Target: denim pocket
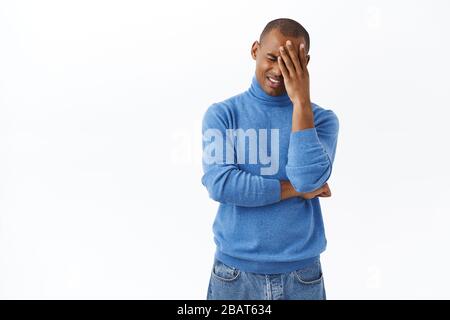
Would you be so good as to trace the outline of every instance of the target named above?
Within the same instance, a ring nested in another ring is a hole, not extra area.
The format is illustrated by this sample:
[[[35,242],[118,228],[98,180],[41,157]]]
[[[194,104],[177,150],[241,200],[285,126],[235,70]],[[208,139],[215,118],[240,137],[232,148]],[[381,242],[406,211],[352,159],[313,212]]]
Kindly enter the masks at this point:
[[[239,276],[241,271],[233,267],[227,265],[216,259],[215,260],[213,266],[212,275],[216,278],[223,281],[232,281],[236,280]]]
[[[304,268],[294,271],[295,278],[302,284],[307,285],[312,285],[320,283],[323,279],[322,269],[321,266],[320,261],[318,261],[313,264]]]

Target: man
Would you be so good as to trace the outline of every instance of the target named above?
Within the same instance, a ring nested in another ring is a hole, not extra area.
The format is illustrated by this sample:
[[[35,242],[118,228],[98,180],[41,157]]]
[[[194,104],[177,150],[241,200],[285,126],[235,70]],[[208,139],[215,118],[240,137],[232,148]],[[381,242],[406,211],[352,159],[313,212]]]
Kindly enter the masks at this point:
[[[256,63],[256,70],[249,89],[224,101],[212,104],[205,113],[203,120],[203,171],[202,184],[207,188],[210,197],[220,203],[213,226],[214,238],[217,248],[214,260],[206,299],[326,299],[325,290],[319,255],[327,248],[319,198],[332,196],[327,181],[331,174],[337,142],[339,123],[333,111],[325,109],[310,101],[309,76],[307,68],[310,42],[308,32],[296,21],[289,19],[277,19],[268,23],[261,34],[259,41],[255,41],[251,48],[251,54]]]

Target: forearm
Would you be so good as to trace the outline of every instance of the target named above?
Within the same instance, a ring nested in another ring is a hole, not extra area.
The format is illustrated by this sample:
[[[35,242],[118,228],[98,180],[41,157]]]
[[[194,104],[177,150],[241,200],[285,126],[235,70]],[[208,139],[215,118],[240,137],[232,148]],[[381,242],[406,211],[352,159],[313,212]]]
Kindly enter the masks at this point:
[[[328,184],[326,184],[322,186],[316,190],[307,193],[301,192],[296,191],[295,189],[289,180],[282,180],[281,182],[280,180],[281,196],[281,200],[283,200],[295,197],[299,197],[308,200],[308,199],[312,199],[316,197],[330,197],[331,195],[331,191],[329,188]]]
[[[313,112],[311,107],[311,103],[309,99],[305,99],[304,101],[296,101],[293,103],[292,126],[292,132],[294,132],[314,127],[314,117]]]
[[[267,178],[237,169],[233,165],[221,166],[205,166],[205,172],[202,178],[202,183],[207,189],[212,199],[221,203],[249,207],[257,207],[272,204],[280,201],[281,188],[279,180]]]
[[[291,133],[288,152],[288,161],[286,167],[286,174],[296,191],[303,192],[308,192],[316,189],[325,184],[330,176],[336,148],[339,123],[335,114],[330,110],[317,111],[313,116],[308,116],[309,110],[306,108],[307,104],[300,105],[294,104],[294,109],[293,114],[298,116],[292,118],[297,120],[297,122],[293,121],[293,129]],[[314,126],[310,128],[306,128],[312,117],[314,119]],[[300,127],[304,128],[296,131]]]

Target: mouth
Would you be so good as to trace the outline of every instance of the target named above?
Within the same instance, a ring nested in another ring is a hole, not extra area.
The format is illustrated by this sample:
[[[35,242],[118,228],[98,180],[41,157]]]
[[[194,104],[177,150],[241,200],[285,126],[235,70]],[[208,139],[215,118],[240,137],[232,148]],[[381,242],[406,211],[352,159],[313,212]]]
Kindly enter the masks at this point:
[[[283,84],[283,79],[281,78],[276,78],[268,76],[269,77],[266,77],[268,84],[271,88],[278,88],[282,86]]]

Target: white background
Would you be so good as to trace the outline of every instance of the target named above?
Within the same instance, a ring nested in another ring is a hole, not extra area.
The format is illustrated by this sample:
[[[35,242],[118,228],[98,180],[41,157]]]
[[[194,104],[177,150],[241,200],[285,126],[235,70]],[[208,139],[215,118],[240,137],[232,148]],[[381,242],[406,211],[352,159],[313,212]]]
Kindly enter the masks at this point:
[[[381,299],[450,298],[449,218],[449,97],[449,1],[162,1],[157,4],[151,1],[11,1],[0,2],[0,298],[165,299],[205,299],[214,251],[212,225],[217,207],[201,184],[201,118],[209,105],[248,89],[255,68],[249,49],[268,21],[281,17],[293,18],[303,24],[311,34],[311,94],[314,102],[334,110],[340,119],[340,134],[333,175],[330,181],[333,197],[322,201],[329,247],[322,257],[328,299]]]

